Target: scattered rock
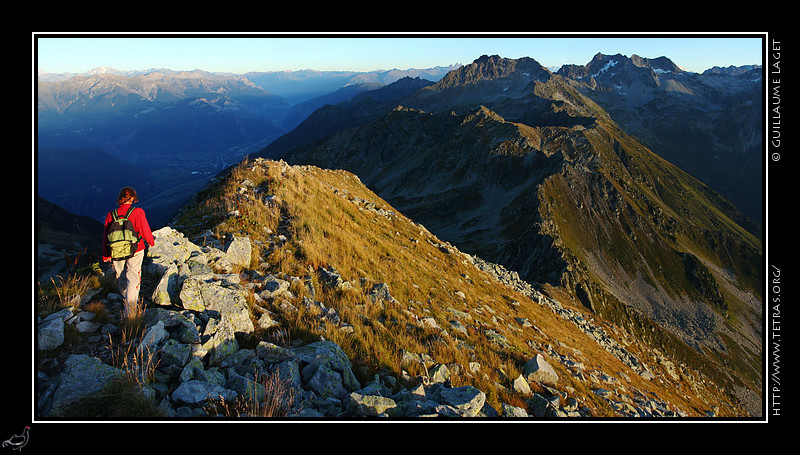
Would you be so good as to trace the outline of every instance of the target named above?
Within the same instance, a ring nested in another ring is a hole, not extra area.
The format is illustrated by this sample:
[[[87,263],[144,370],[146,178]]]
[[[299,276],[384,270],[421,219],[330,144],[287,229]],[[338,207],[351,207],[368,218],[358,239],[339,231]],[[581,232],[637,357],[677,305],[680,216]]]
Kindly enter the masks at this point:
[[[378,302],[383,303],[383,302],[390,303],[397,303],[397,301],[391,294],[389,289],[389,285],[385,283],[375,283],[371,289],[368,294],[369,299],[374,303]]]
[[[206,381],[190,380],[180,384],[176,390],[171,395],[172,400],[179,404],[194,405],[204,402],[208,400],[221,399],[231,402],[235,400],[237,396],[236,392],[225,388],[217,384]]]
[[[442,415],[460,417],[476,417],[483,408],[486,398],[485,393],[471,386],[463,386],[454,388],[444,388],[439,392],[439,396],[442,406],[439,411]]]
[[[554,387],[557,385],[559,377],[553,368],[544,358],[541,354],[536,354],[536,356],[525,363],[524,367],[523,375],[528,382],[535,381],[550,386]]]
[[[337,271],[332,267],[320,267],[318,271],[321,284],[326,287],[330,289],[341,289],[344,285],[344,281],[338,271]]]
[[[60,317],[52,317],[43,321],[38,327],[37,337],[38,347],[39,350],[52,350],[61,346],[64,341],[64,320]]]
[[[529,384],[527,380],[521,375],[513,381],[512,388],[515,392],[519,393],[525,396],[530,396],[532,392]]]
[[[250,265],[251,259],[251,252],[252,248],[250,240],[248,237],[241,237],[237,236],[233,240],[225,252],[225,259],[234,267],[246,268]]]
[[[387,416],[387,412],[397,407],[397,403],[393,399],[377,395],[365,395],[355,392],[348,394],[348,411],[354,415],[359,416],[366,416],[370,417]]]
[[[269,274],[262,282],[262,291],[258,294],[265,299],[269,299],[277,297],[288,291],[290,284],[288,281],[277,278]]]
[[[527,417],[548,418],[584,415],[576,399],[568,398],[563,408],[559,407],[558,375],[542,354],[537,354],[525,364],[523,373],[506,384],[515,392],[529,398],[524,408],[502,404],[499,412],[486,403],[486,394],[472,386],[451,387],[451,376],[465,374],[449,365],[436,364],[430,356],[401,350],[400,367],[420,376],[377,376],[363,387],[357,378],[350,360],[338,344],[324,340],[302,345],[282,346],[266,341],[243,343],[258,327],[265,330],[281,325],[281,311],[295,311],[290,286],[311,286],[311,277],[263,276],[248,270],[252,245],[247,237],[235,237],[226,248],[204,235],[203,247],[194,244],[179,232],[169,227],[155,231],[156,245],[149,250],[146,274],[156,287],[151,296],[153,305],[146,310],[144,336],[134,344],[140,352],[149,352],[157,362],[152,382],[144,389],[168,416],[183,417],[203,416],[210,400],[223,399],[227,402],[246,397],[262,400],[268,391],[258,378],[278,377],[293,400],[287,412],[289,416],[321,418],[334,417]],[[98,390],[123,372],[90,355],[70,355],[56,376],[38,374],[39,388],[44,391],[37,404],[44,415],[57,416],[76,401]],[[99,324],[88,314],[78,314],[67,308],[40,320],[36,339],[40,350],[55,350],[63,345],[65,324],[74,324],[78,331],[112,333],[118,330],[118,322]],[[574,322],[630,364],[639,365],[598,328],[521,283],[514,273],[482,263],[515,287],[525,289],[533,299]],[[650,416],[675,414],[666,403],[644,398],[638,403],[620,401],[616,407],[625,415]],[[314,298],[304,298],[302,303],[318,312],[320,320],[339,325],[342,330],[348,329],[336,311]],[[344,290],[350,286],[333,267],[317,268],[320,283],[329,289]],[[375,303],[397,303],[387,283],[376,283],[365,293]],[[468,312],[450,308],[450,327],[464,334],[473,320]],[[276,314],[259,307],[252,317],[244,294],[249,289],[258,301],[275,303]],[[507,341],[499,331],[486,328],[483,333],[494,343],[507,346]],[[419,326],[444,332],[432,317],[415,318]],[[527,319],[517,319],[515,330],[537,330]],[[536,381],[552,394],[532,393],[530,383]],[[480,374],[480,365],[471,361],[467,375]],[[445,246],[449,254],[460,254],[453,246]],[[467,295],[456,291],[462,302]],[[366,204],[366,210],[380,210]]]

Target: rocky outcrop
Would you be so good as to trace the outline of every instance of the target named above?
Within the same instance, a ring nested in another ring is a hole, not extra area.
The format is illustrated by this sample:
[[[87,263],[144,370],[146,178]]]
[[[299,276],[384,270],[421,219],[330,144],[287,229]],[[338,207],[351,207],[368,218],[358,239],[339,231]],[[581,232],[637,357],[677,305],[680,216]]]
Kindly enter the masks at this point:
[[[526,409],[505,405],[496,410],[486,402],[486,393],[471,386],[451,387],[448,366],[434,363],[427,355],[403,352],[403,363],[424,363],[428,375],[395,377],[381,373],[362,383],[356,376],[350,359],[336,343],[322,340],[303,345],[280,346],[264,340],[254,341],[252,336],[257,325],[280,325],[281,316],[259,307],[260,316],[251,317],[245,295],[250,290],[257,300],[283,299],[285,311],[292,311],[290,285],[300,277],[262,275],[245,269],[241,274],[228,272],[249,262],[249,238],[235,238],[223,249],[221,245],[200,247],[174,229],[168,227],[154,232],[156,244],[148,253],[150,261],[145,268],[145,278],[155,283],[150,305],[145,312],[145,326],[142,337],[131,342],[130,351],[144,357],[155,367],[151,380],[142,387],[144,395],[153,400],[166,418],[206,417],[212,403],[231,403],[240,399],[264,401],[269,390],[264,378],[279,378],[280,387],[270,387],[270,391],[281,390],[287,417],[324,418],[418,417],[581,416],[574,408],[565,410],[539,394],[530,394],[532,415]],[[59,417],[75,402],[101,390],[107,381],[126,373],[112,365],[108,355],[73,354],[68,356],[57,375],[39,374],[40,398],[37,409],[46,417]],[[39,326],[39,349],[45,352],[60,348],[65,325],[72,324],[84,328],[98,345],[117,329],[116,323],[85,325],[92,318],[85,311],[65,309],[42,319]],[[338,288],[346,283],[334,268],[318,269],[320,283]],[[333,309],[306,297],[303,303],[322,309],[318,316],[347,329]],[[367,292],[373,301],[396,301],[386,283],[376,283]],[[121,306],[121,297],[110,293],[105,303],[112,308]],[[538,355],[538,365],[556,375],[544,359]],[[550,403],[549,407],[534,405],[541,402]]]
[[[61,415],[78,401],[94,393],[101,392],[104,386],[111,380],[118,378],[124,374],[122,370],[101,362],[98,358],[80,354],[73,354],[66,359],[63,371],[61,372],[59,386],[49,388],[46,397],[51,399],[47,402],[49,414],[57,416]]]

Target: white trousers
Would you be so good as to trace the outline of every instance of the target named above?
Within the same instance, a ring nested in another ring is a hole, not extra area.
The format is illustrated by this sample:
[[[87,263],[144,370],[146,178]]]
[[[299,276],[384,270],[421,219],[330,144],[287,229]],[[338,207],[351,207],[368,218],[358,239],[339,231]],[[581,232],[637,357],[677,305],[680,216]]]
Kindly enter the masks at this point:
[[[117,284],[121,294],[125,300],[124,317],[129,318],[136,315],[141,283],[141,271],[144,254],[144,250],[140,250],[131,257],[125,260],[113,261],[113,266],[116,276]]]

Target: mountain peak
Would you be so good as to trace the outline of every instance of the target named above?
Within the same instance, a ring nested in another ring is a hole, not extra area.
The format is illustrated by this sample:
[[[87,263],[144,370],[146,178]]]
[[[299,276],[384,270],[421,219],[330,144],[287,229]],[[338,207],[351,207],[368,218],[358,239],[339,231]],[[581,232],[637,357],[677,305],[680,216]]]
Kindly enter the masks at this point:
[[[86,73],[87,75],[108,74],[121,75],[125,75],[124,71],[120,71],[110,67],[97,67],[92,69]]]
[[[656,72],[666,72],[681,73],[685,71],[682,69],[668,58],[664,56],[658,57],[653,59],[641,57],[635,54],[631,56],[631,61],[636,67],[649,68]]]
[[[686,72],[667,57],[647,58],[634,54],[630,57],[618,53],[613,55],[597,53],[587,65],[564,65],[557,73],[573,79],[608,79],[618,74],[625,73],[632,74],[648,70],[658,74],[671,73],[678,74]],[[641,74],[644,77],[650,77],[649,72]]]
[[[532,80],[547,80],[552,73],[533,59],[528,57],[513,59],[501,57],[497,55],[483,55],[472,63],[451,71],[435,85],[439,88],[473,84],[480,82],[508,78],[526,78]]]

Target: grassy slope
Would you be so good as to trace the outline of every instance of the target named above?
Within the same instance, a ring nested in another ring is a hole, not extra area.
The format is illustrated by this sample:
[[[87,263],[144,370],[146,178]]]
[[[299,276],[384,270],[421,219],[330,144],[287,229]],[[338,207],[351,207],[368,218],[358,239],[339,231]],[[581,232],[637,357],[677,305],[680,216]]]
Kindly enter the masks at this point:
[[[356,130],[342,132],[317,147],[301,153],[297,160],[351,169],[376,188],[379,193],[467,251],[510,265],[530,280],[564,285],[578,297],[598,314],[655,343],[699,368],[709,363],[676,335],[703,349],[721,364],[731,364],[757,391],[760,387],[761,337],[756,328],[762,318],[750,295],[760,298],[763,280],[760,269],[761,244],[732,206],[696,180],[643,147],[617,127],[602,109],[552,79],[536,86],[541,95],[567,101],[562,108],[585,120],[586,127],[535,127],[507,121],[485,107],[463,117],[397,108],[384,119]],[[726,382],[725,375],[707,368],[707,372]],[[691,266],[700,269],[697,278],[686,272]],[[485,187],[484,182],[503,182],[499,187]],[[660,330],[648,318],[670,331]]]
[[[594,289],[595,311],[617,324],[629,317],[616,300],[624,302],[643,288],[661,289],[666,297],[693,306],[704,300],[731,326],[755,324],[761,319],[740,296],[744,291],[760,298],[763,280],[759,266],[761,262],[761,242],[757,237],[743,228],[735,211],[706,187],[675,167],[646,150],[612,125],[602,128],[593,128],[584,132],[601,160],[598,172],[582,175],[579,166],[566,166],[562,172],[547,179],[540,191],[542,218],[554,220],[556,228],[551,233],[563,245],[562,250],[575,271],[573,279],[603,285],[608,293]],[[726,340],[730,352],[724,353],[705,350],[708,355],[724,357],[721,364],[734,364],[736,370],[754,384],[760,383],[759,365],[761,354],[756,348],[737,348]],[[682,253],[696,262],[704,265],[706,284],[689,278]],[[663,339],[666,343],[683,350],[688,359],[694,358],[699,365],[703,360],[673,341]],[[644,291],[641,301],[653,300],[650,294]],[[713,302],[718,291],[724,300]]]
[[[723,413],[737,414],[724,395],[712,385],[699,393],[682,380],[645,381],[601,348],[574,325],[553,315],[548,309],[498,283],[466,262],[461,254],[441,248],[442,243],[421,226],[409,220],[371,192],[353,174],[310,167],[288,167],[281,163],[262,161],[242,164],[229,177],[199,194],[196,202],[185,209],[176,227],[191,236],[210,228],[219,235],[241,231],[266,244],[255,253],[251,267],[266,272],[313,278],[318,291],[314,298],[333,308],[355,329],[349,334],[320,323],[302,310],[295,318],[285,315],[284,328],[294,338],[323,336],[341,345],[356,364],[373,372],[385,368],[399,376],[401,350],[430,355],[436,363],[457,364],[462,367],[453,379],[454,385],[472,384],[487,392],[490,404],[502,402],[521,405],[525,400],[504,389],[521,373],[523,362],[549,347],[568,357],[582,361],[588,368],[623,378],[618,389],[666,399],[692,415],[702,415],[703,410],[719,404]],[[590,392],[591,384],[570,375],[556,360],[551,362],[562,378],[559,390],[566,390],[599,416],[615,415],[610,405]],[[320,266],[333,266],[354,289],[333,291],[321,287],[313,272]],[[282,202],[281,209],[263,203],[261,199],[244,199],[236,192],[243,179],[250,179],[263,194],[275,194]],[[397,303],[373,304],[365,294],[373,283],[387,283]],[[359,208],[355,198],[373,202],[378,207],[394,211],[394,218]],[[265,228],[286,234],[288,242],[269,248]],[[508,349],[488,341],[487,331],[492,330],[506,337]],[[419,326],[418,319],[431,318],[447,333]],[[468,327],[467,335],[454,331],[448,321],[458,318]],[[302,298],[309,295],[303,286],[294,286],[297,308],[302,308]],[[527,318],[539,330],[523,329],[514,318]],[[631,346],[642,359],[649,359],[648,349]],[[469,373],[468,362],[479,362],[480,373]],[[240,217],[228,216],[229,211],[239,208]]]

